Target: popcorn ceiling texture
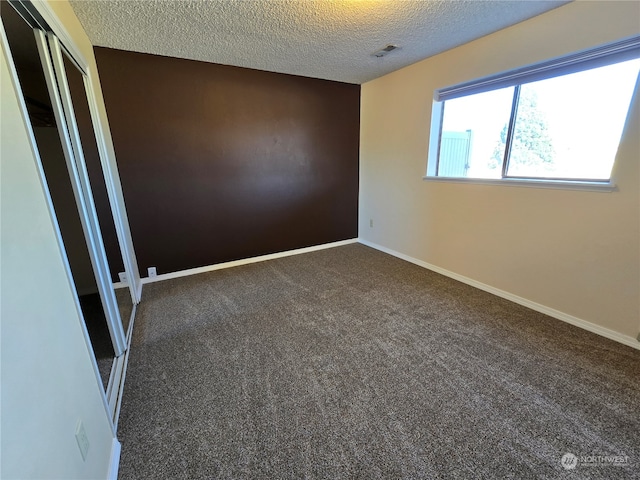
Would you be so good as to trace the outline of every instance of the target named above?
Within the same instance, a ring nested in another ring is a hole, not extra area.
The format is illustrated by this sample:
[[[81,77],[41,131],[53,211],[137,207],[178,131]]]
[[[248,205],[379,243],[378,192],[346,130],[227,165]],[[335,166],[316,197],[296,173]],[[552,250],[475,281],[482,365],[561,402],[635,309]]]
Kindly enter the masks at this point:
[[[73,9],[94,45],[118,49],[169,56],[358,84],[368,81],[418,61],[550,10],[566,2],[560,1],[540,1],[344,0],[309,0],[121,1],[72,1]],[[388,44],[396,44],[401,48],[382,59],[370,55]]]

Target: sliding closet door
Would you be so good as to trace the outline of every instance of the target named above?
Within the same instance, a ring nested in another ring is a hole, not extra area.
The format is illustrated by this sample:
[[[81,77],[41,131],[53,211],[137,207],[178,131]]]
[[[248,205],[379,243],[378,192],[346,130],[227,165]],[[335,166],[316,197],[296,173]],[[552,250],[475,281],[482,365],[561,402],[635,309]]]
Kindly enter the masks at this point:
[[[102,237],[76,122],[64,65],[63,52],[56,37],[36,29],[35,34],[38,48],[53,108],[59,128],[60,137],[68,170],[86,241],[108,327],[116,358],[124,353],[126,344],[125,337],[114,291]]]

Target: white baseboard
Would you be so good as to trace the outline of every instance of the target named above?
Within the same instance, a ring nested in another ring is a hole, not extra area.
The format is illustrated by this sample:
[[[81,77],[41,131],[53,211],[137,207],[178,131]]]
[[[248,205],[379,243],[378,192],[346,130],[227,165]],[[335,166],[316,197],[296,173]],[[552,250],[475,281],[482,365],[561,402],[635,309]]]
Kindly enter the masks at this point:
[[[121,444],[115,437],[112,443],[111,458],[110,456],[109,468],[107,476],[107,480],[117,480],[118,477],[119,463],[121,451]]]
[[[388,248],[363,239],[358,239],[358,242],[362,244],[404,260],[482,290],[565,322],[633,348],[640,350],[640,341],[631,336],[624,335],[613,330],[598,325],[527,299],[483,283],[409,256]]]
[[[155,277],[146,277],[142,278],[142,284],[146,284],[193,275],[229,268],[290,256],[341,246],[358,242],[357,238],[340,241],[319,245],[292,250],[238,260],[217,264],[158,275]]]

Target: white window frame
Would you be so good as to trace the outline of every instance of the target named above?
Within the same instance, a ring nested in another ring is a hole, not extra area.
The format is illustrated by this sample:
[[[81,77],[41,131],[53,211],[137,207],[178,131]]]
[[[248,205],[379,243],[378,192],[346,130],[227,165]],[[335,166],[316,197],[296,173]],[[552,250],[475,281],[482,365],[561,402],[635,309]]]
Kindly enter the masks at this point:
[[[628,60],[640,58],[640,35],[636,35],[615,42],[501,73],[435,90],[432,109],[427,169],[424,180],[431,181],[542,188],[551,188],[608,191],[616,190],[612,172],[609,180],[595,180],[591,181],[559,179],[515,178],[506,177],[494,179],[437,176],[437,170],[444,105],[445,101],[494,90],[570,74]]]

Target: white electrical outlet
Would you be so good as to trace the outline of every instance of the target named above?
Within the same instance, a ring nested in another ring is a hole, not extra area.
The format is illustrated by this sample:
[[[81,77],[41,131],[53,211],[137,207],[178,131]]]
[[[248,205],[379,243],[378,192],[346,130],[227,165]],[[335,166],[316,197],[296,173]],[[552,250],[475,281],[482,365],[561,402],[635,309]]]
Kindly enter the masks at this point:
[[[374,228],[372,227],[374,226],[373,219],[370,219],[369,225],[370,223],[370,228]]]
[[[148,270],[148,277],[155,277],[157,276],[157,272],[156,267],[149,267]]]
[[[119,272],[118,274],[120,282],[126,283],[127,281],[126,273],[124,272]]]
[[[76,430],[75,436],[77,441],[80,452],[82,456],[83,460],[86,460],[90,445],[88,437],[82,421],[83,420],[79,420]]]

